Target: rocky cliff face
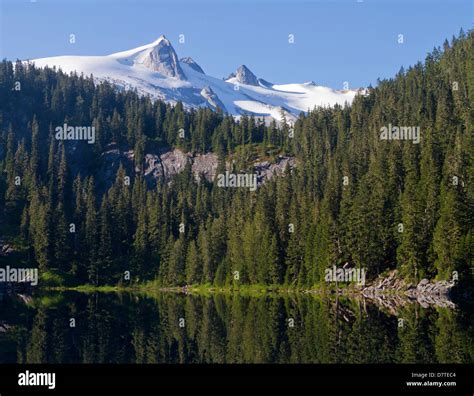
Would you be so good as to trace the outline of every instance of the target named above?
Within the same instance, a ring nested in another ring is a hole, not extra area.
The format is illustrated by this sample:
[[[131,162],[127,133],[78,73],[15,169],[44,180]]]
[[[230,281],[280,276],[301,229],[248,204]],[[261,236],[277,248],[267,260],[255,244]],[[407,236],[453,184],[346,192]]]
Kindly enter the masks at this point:
[[[132,150],[126,151],[120,150],[117,146],[112,144],[107,147],[100,159],[99,182],[104,186],[108,187],[114,182],[116,173],[121,163],[124,167],[129,175],[143,173],[148,183],[152,185],[159,181],[168,181],[175,175],[181,173],[190,163],[192,172],[197,182],[204,179],[210,182],[213,181],[216,175],[219,161],[217,155],[213,153],[199,154],[194,155],[188,152],[184,152],[180,149],[166,150],[154,153],[146,153],[144,159],[143,168],[138,167],[134,167],[134,154]],[[276,176],[281,176],[287,168],[292,170],[296,165],[296,161],[294,157],[278,156],[275,162],[265,161],[258,161],[253,164],[253,169],[246,172],[253,172],[257,174],[257,185],[260,186],[268,180]],[[226,166],[230,170],[231,164],[227,163]]]
[[[168,181],[175,175],[183,171],[188,164],[191,164],[191,169],[197,181],[202,177],[211,182],[214,178],[218,163],[217,155],[210,153],[202,155],[199,154],[194,156],[190,153],[186,153],[178,149],[170,151],[166,151],[160,154],[145,154],[144,174],[147,180],[155,182],[158,180]]]
[[[257,184],[258,186],[262,185],[265,181],[270,179],[276,176],[282,176],[285,170],[290,170],[296,167],[296,161],[294,157],[283,156],[279,156],[276,162],[272,163],[268,161],[258,162],[254,163],[254,170],[257,175]]]

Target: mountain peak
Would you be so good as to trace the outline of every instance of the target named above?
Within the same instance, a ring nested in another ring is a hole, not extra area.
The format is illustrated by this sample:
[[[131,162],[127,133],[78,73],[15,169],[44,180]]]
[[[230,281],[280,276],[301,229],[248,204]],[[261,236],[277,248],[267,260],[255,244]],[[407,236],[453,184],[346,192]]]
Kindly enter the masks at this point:
[[[165,41],[167,45],[171,45],[170,41],[168,40],[164,34],[163,34],[159,36],[155,41],[150,44],[153,45],[158,45],[161,41]]]
[[[75,73],[94,76],[94,81],[108,81],[120,89],[136,89],[139,94],[149,96],[154,100],[163,100],[173,105],[180,101],[186,109],[195,109],[203,106],[214,109],[219,108],[237,118],[248,113],[268,120],[273,119],[280,122],[282,110],[288,122],[296,120],[300,112],[305,111],[316,106],[331,106],[337,104],[351,103],[356,94],[367,92],[351,90],[338,91],[325,87],[317,87],[307,84],[274,84],[257,77],[246,65],[241,65],[226,81],[204,74],[200,66],[190,57],[179,59],[171,43],[166,36],[161,35],[152,42],[135,48],[102,56],[64,56],[36,59],[31,61],[38,67],[55,67],[66,73]],[[238,85],[242,85],[243,89],[239,92]]]
[[[246,65],[240,65],[236,72],[231,74],[227,79],[226,81],[233,82],[237,82],[241,84],[259,86],[258,80],[256,76],[250,70]]]
[[[158,72],[164,76],[175,78],[182,80],[186,80],[186,77],[179,64],[178,57],[170,41],[163,35],[162,35],[147,47],[148,48],[139,54],[136,59],[136,63],[142,64],[148,68]]]
[[[180,59],[181,64],[182,63],[184,63],[191,67],[194,70],[202,74],[205,74],[203,70],[200,66],[200,65],[195,62],[191,57],[184,57]]]

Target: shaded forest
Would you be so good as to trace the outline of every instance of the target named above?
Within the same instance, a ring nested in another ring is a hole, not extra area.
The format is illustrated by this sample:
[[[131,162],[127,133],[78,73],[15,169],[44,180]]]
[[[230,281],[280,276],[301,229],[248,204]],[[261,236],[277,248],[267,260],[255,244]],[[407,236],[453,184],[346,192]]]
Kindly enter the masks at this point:
[[[174,106],[137,95],[134,91],[119,92],[109,83],[94,84],[92,77],[73,75],[4,60],[0,65],[0,232],[25,254],[25,260],[38,266],[42,273],[54,273],[77,282],[98,285],[124,283],[124,273],[129,270],[132,282],[154,280],[163,285],[204,284],[258,284],[308,287],[323,282],[325,268],[347,264],[366,269],[369,279],[396,267],[405,278],[417,281],[423,278],[451,279],[456,270],[460,280],[471,279],[474,244],[474,163],[474,33],[463,33],[433,50],[424,60],[357,96],[350,106],[312,109],[291,125],[284,119],[277,126],[245,115],[237,122],[233,117],[206,109],[186,111],[180,103]],[[274,159],[277,154],[295,156],[298,166],[283,176],[269,180],[255,192],[242,188],[223,188],[203,180],[197,184],[189,166],[169,183],[160,183],[150,189],[142,173],[145,153],[165,147],[175,147],[195,153],[216,152],[220,159],[219,171],[224,171],[226,161],[233,161],[235,170],[251,172],[254,158]],[[97,185],[100,155],[111,141],[125,149],[133,149],[136,172],[129,174],[121,166],[111,186]],[[56,141],[53,128],[62,124],[95,126],[97,143]],[[421,142],[380,140],[380,128],[387,125],[420,126]],[[185,139],[179,137],[180,129],[185,131]]]

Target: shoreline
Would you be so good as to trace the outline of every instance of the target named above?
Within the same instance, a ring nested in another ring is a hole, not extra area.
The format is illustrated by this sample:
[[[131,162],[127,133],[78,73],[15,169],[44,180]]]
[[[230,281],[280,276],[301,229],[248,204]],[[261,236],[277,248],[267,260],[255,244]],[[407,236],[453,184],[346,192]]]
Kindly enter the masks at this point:
[[[407,281],[399,276],[395,269],[387,274],[380,276],[366,285],[348,284],[336,284],[308,287],[300,287],[280,285],[243,285],[237,286],[233,285],[217,286],[208,284],[203,285],[171,286],[161,286],[154,282],[126,286],[122,285],[106,286],[81,285],[75,286],[57,286],[43,287],[41,290],[61,292],[72,291],[86,293],[141,293],[151,295],[162,293],[173,293],[187,295],[195,295],[208,296],[220,294],[225,295],[237,295],[253,297],[296,295],[329,296],[354,298],[367,300],[394,311],[401,306],[412,303],[418,303],[424,307],[432,306],[455,309],[457,305],[452,295],[452,289],[456,282],[438,281],[423,279],[414,284]]]
[[[363,286],[351,284],[346,284],[342,287],[336,285],[315,287],[298,287],[282,285],[264,285],[252,284],[236,286],[231,285],[219,286],[206,284],[200,285],[172,286],[160,286],[153,282],[141,284],[123,285],[108,285],[96,286],[87,284],[72,286],[47,286],[41,287],[42,290],[57,291],[100,292],[167,292],[187,294],[230,294],[237,293],[244,294],[248,293],[269,294],[273,293],[282,294],[293,294],[297,293],[308,294],[358,295],[362,295],[366,297],[379,296],[398,296],[415,297],[421,295],[431,295],[444,296],[449,297],[451,288],[456,284],[445,281],[439,281],[431,282],[423,278],[417,286],[412,284],[391,276],[378,282],[371,282],[368,286]]]

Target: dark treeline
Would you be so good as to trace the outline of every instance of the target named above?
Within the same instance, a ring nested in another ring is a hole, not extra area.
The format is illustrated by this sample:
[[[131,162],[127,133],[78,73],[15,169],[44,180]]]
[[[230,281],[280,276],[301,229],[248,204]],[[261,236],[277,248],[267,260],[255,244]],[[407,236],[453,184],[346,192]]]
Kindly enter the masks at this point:
[[[101,294],[64,294],[57,300],[58,295],[36,299],[36,305],[25,305],[21,301],[0,300],[2,319],[10,325],[10,332],[0,333],[0,361],[7,363],[258,363],[466,363],[473,361],[472,338],[472,322],[467,314],[442,308],[422,310],[412,304],[397,312],[404,319],[403,326],[399,326],[398,318],[358,301],[323,299],[301,295],[285,298],[265,297],[253,298],[236,295],[214,295],[210,297],[161,294],[153,299],[129,295]],[[75,327],[70,327],[70,318],[75,318]]]
[[[93,79],[6,61],[0,64],[0,189],[1,229],[7,235],[18,235],[15,242],[27,248],[30,261],[37,263],[43,273],[52,270],[73,276],[77,283],[114,284],[124,279],[124,271],[131,271],[132,281],[157,280],[164,285],[201,284],[280,284],[307,287],[324,280],[324,269],[348,262],[367,269],[369,278],[395,267],[408,279],[434,278],[449,279],[456,270],[463,281],[471,275],[473,251],[474,167],[474,35],[462,33],[428,55],[423,63],[419,63],[357,96],[351,106],[315,109],[299,117],[293,128],[283,119],[279,127],[245,116],[238,122],[231,117],[208,109],[185,111],[180,103],[174,106],[140,97],[134,92],[119,92],[106,82],[95,86]],[[277,153],[296,156],[297,167],[253,192],[243,188],[221,188],[206,182],[196,183],[189,167],[171,181],[149,189],[142,173],[144,154],[167,146],[194,152],[216,152],[220,158],[219,172],[223,172],[225,160],[235,160],[236,171],[249,170],[256,155],[272,159]],[[133,151],[137,173],[127,175],[124,167],[120,167],[114,184],[105,189],[96,185],[101,153],[110,141]],[[58,142],[54,137],[54,127],[65,124],[96,127],[96,143]],[[420,127],[421,142],[380,140],[380,129],[387,125]],[[185,139],[179,137],[179,130],[185,130]],[[130,186],[123,181],[130,176]]]

